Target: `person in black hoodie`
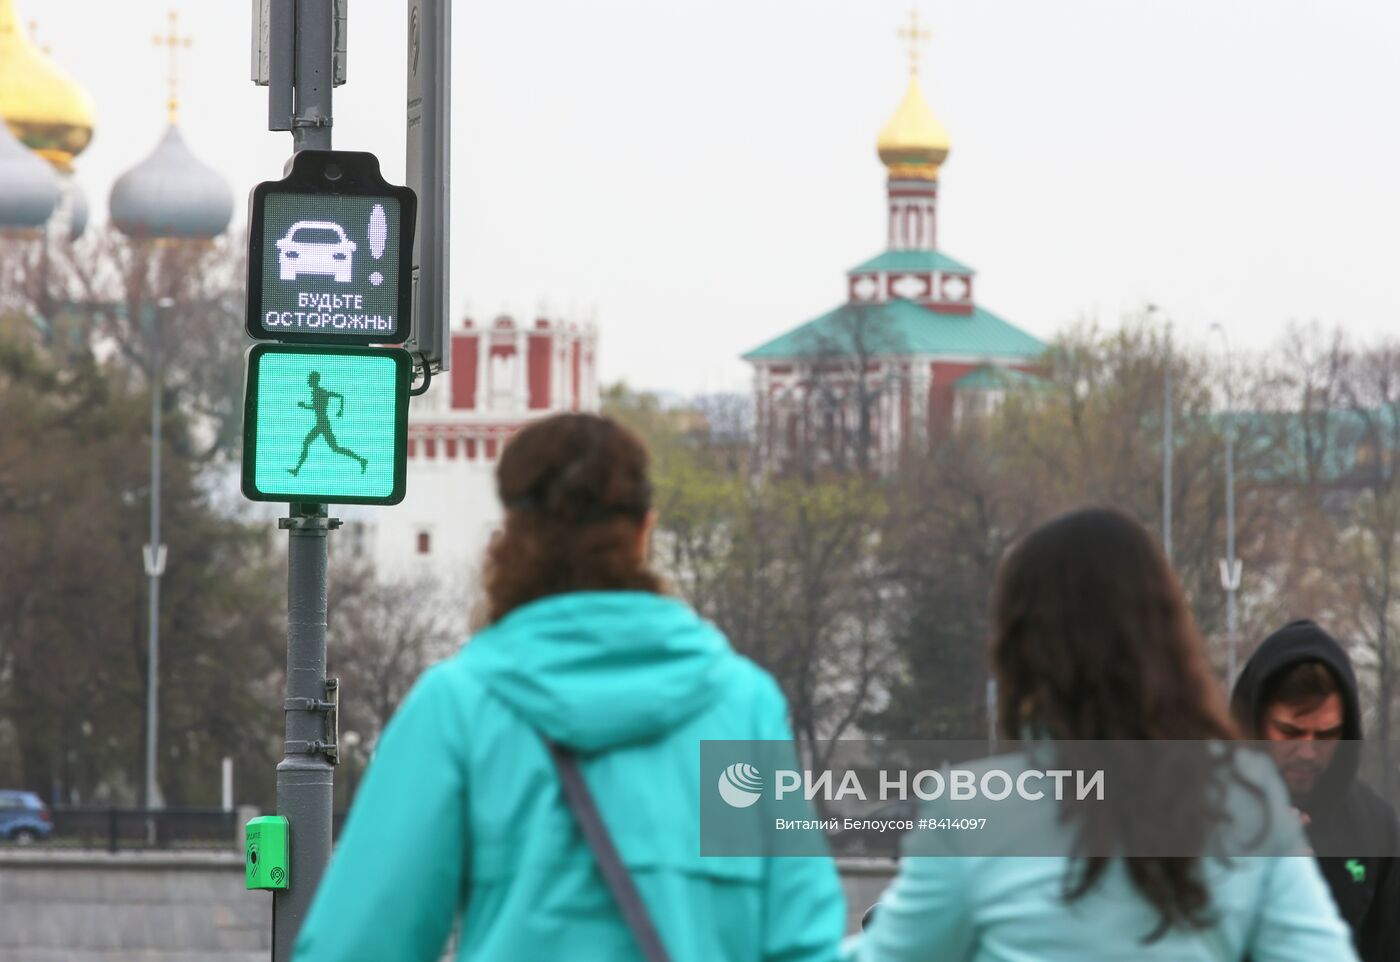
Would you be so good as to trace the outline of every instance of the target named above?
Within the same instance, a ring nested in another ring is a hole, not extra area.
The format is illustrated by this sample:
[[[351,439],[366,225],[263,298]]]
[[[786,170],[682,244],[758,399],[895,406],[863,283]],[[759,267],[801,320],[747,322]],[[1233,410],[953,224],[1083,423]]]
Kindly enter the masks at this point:
[[[1389,804],[1356,777],[1359,762],[1358,743],[1363,737],[1357,683],[1351,662],[1337,641],[1310,620],[1292,622],[1266,638],[1247,662],[1234,687],[1231,705],[1238,722],[1249,737],[1261,740],[1292,741],[1298,743],[1276,757],[1314,849],[1325,854],[1317,860],[1342,915],[1351,928],[1362,962],[1400,962],[1400,860],[1376,853],[1400,852],[1400,824]],[[1352,858],[1339,854],[1354,850]]]

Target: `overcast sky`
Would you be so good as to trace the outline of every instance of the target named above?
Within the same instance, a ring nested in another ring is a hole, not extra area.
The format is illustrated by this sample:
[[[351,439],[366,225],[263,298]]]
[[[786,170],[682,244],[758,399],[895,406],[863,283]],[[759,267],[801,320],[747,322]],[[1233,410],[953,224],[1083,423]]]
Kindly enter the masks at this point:
[[[1108,324],[1151,300],[1190,336],[1222,321],[1240,347],[1265,347],[1288,321],[1316,319],[1367,334],[1395,331],[1400,320],[1396,228],[1400,220],[1400,5],[1390,0],[976,0],[921,0],[918,10],[935,32],[924,53],[924,89],[954,141],[941,183],[940,240],[943,250],[979,271],[979,302],[1041,338],[1086,315]],[[908,0],[480,0],[455,5],[452,301],[456,318],[539,308],[599,323],[603,378],[683,391],[745,389],[749,376],[737,355],[841,302],[844,271],[884,247],[884,174],[874,139],[905,91],[906,49],[894,34],[909,12]],[[196,44],[183,63],[182,126],[194,151],[226,174],[240,200],[257,180],[280,178],[291,135],[266,131],[266,91],[249,82],[250,0],[16,0],[21,20],[39,19],[39,39],[94,95],[98,133],[77,167],[99,217],[113,178],[152,148],[163,128],[165,57],[150,44],[173,6]],[[405,20],[402,0],[351,0],[348,84],[335,92],[335,146],[377,152],[388,179],[402,183]]]

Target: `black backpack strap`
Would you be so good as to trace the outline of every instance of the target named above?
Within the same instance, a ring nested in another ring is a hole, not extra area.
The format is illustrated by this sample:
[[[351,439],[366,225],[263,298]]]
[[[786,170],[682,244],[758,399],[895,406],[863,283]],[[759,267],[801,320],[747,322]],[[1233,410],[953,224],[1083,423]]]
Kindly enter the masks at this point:
[[[671,958],[665,947],[631,876],[620,857],[572,752],[545,738],[545,743],[556,766],[567,802],[599,866],[608,887],[647,962],[670,962]]]

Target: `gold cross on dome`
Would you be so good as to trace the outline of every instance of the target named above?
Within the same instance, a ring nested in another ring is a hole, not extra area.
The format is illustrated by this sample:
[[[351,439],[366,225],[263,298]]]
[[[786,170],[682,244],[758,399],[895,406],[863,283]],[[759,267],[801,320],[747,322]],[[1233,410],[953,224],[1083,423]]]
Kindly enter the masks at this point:
[[[911,8],[909,16],[909,26],[900,28],[897,33],[900,38],[909,41],[910,73],[917,76],[920,53],[920,43],[931,39],[931,32],[921,27],[916,8]]]
[[[157,34],[153,38],[153,43],[158,47],[163,46],[169,49],[168,82],[168,102],[169,120],[172,125],[176,124],[178,108],[178,50],[182,48],[188,49],[192,44],[192,39],[188,36],[180,36],[178,32],[178,14],[172,9],[168,15],[169,26],[166,35]]]

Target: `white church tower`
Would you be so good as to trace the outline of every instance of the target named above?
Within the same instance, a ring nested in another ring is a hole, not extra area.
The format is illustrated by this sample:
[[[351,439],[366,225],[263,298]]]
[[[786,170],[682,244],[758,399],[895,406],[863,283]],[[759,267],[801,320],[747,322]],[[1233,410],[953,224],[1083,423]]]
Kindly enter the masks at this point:
[[[467,317],[451,334],[450,371],[436,376],[426,395],[413,399],[410,407],[407,494],[400,506],[355,511],[340,508],[351,550],[371,558],[382,580],[434,580],[463,618],[479,597],[480,564],[490,537],[503,517],[494,490],[494,468],[504,446],[515,431],[532,420],[560,412],[599,410],[600,400],[596,363],[597,335],[594,327],[541,316],[528,324],[503,314],[484,326]]]

